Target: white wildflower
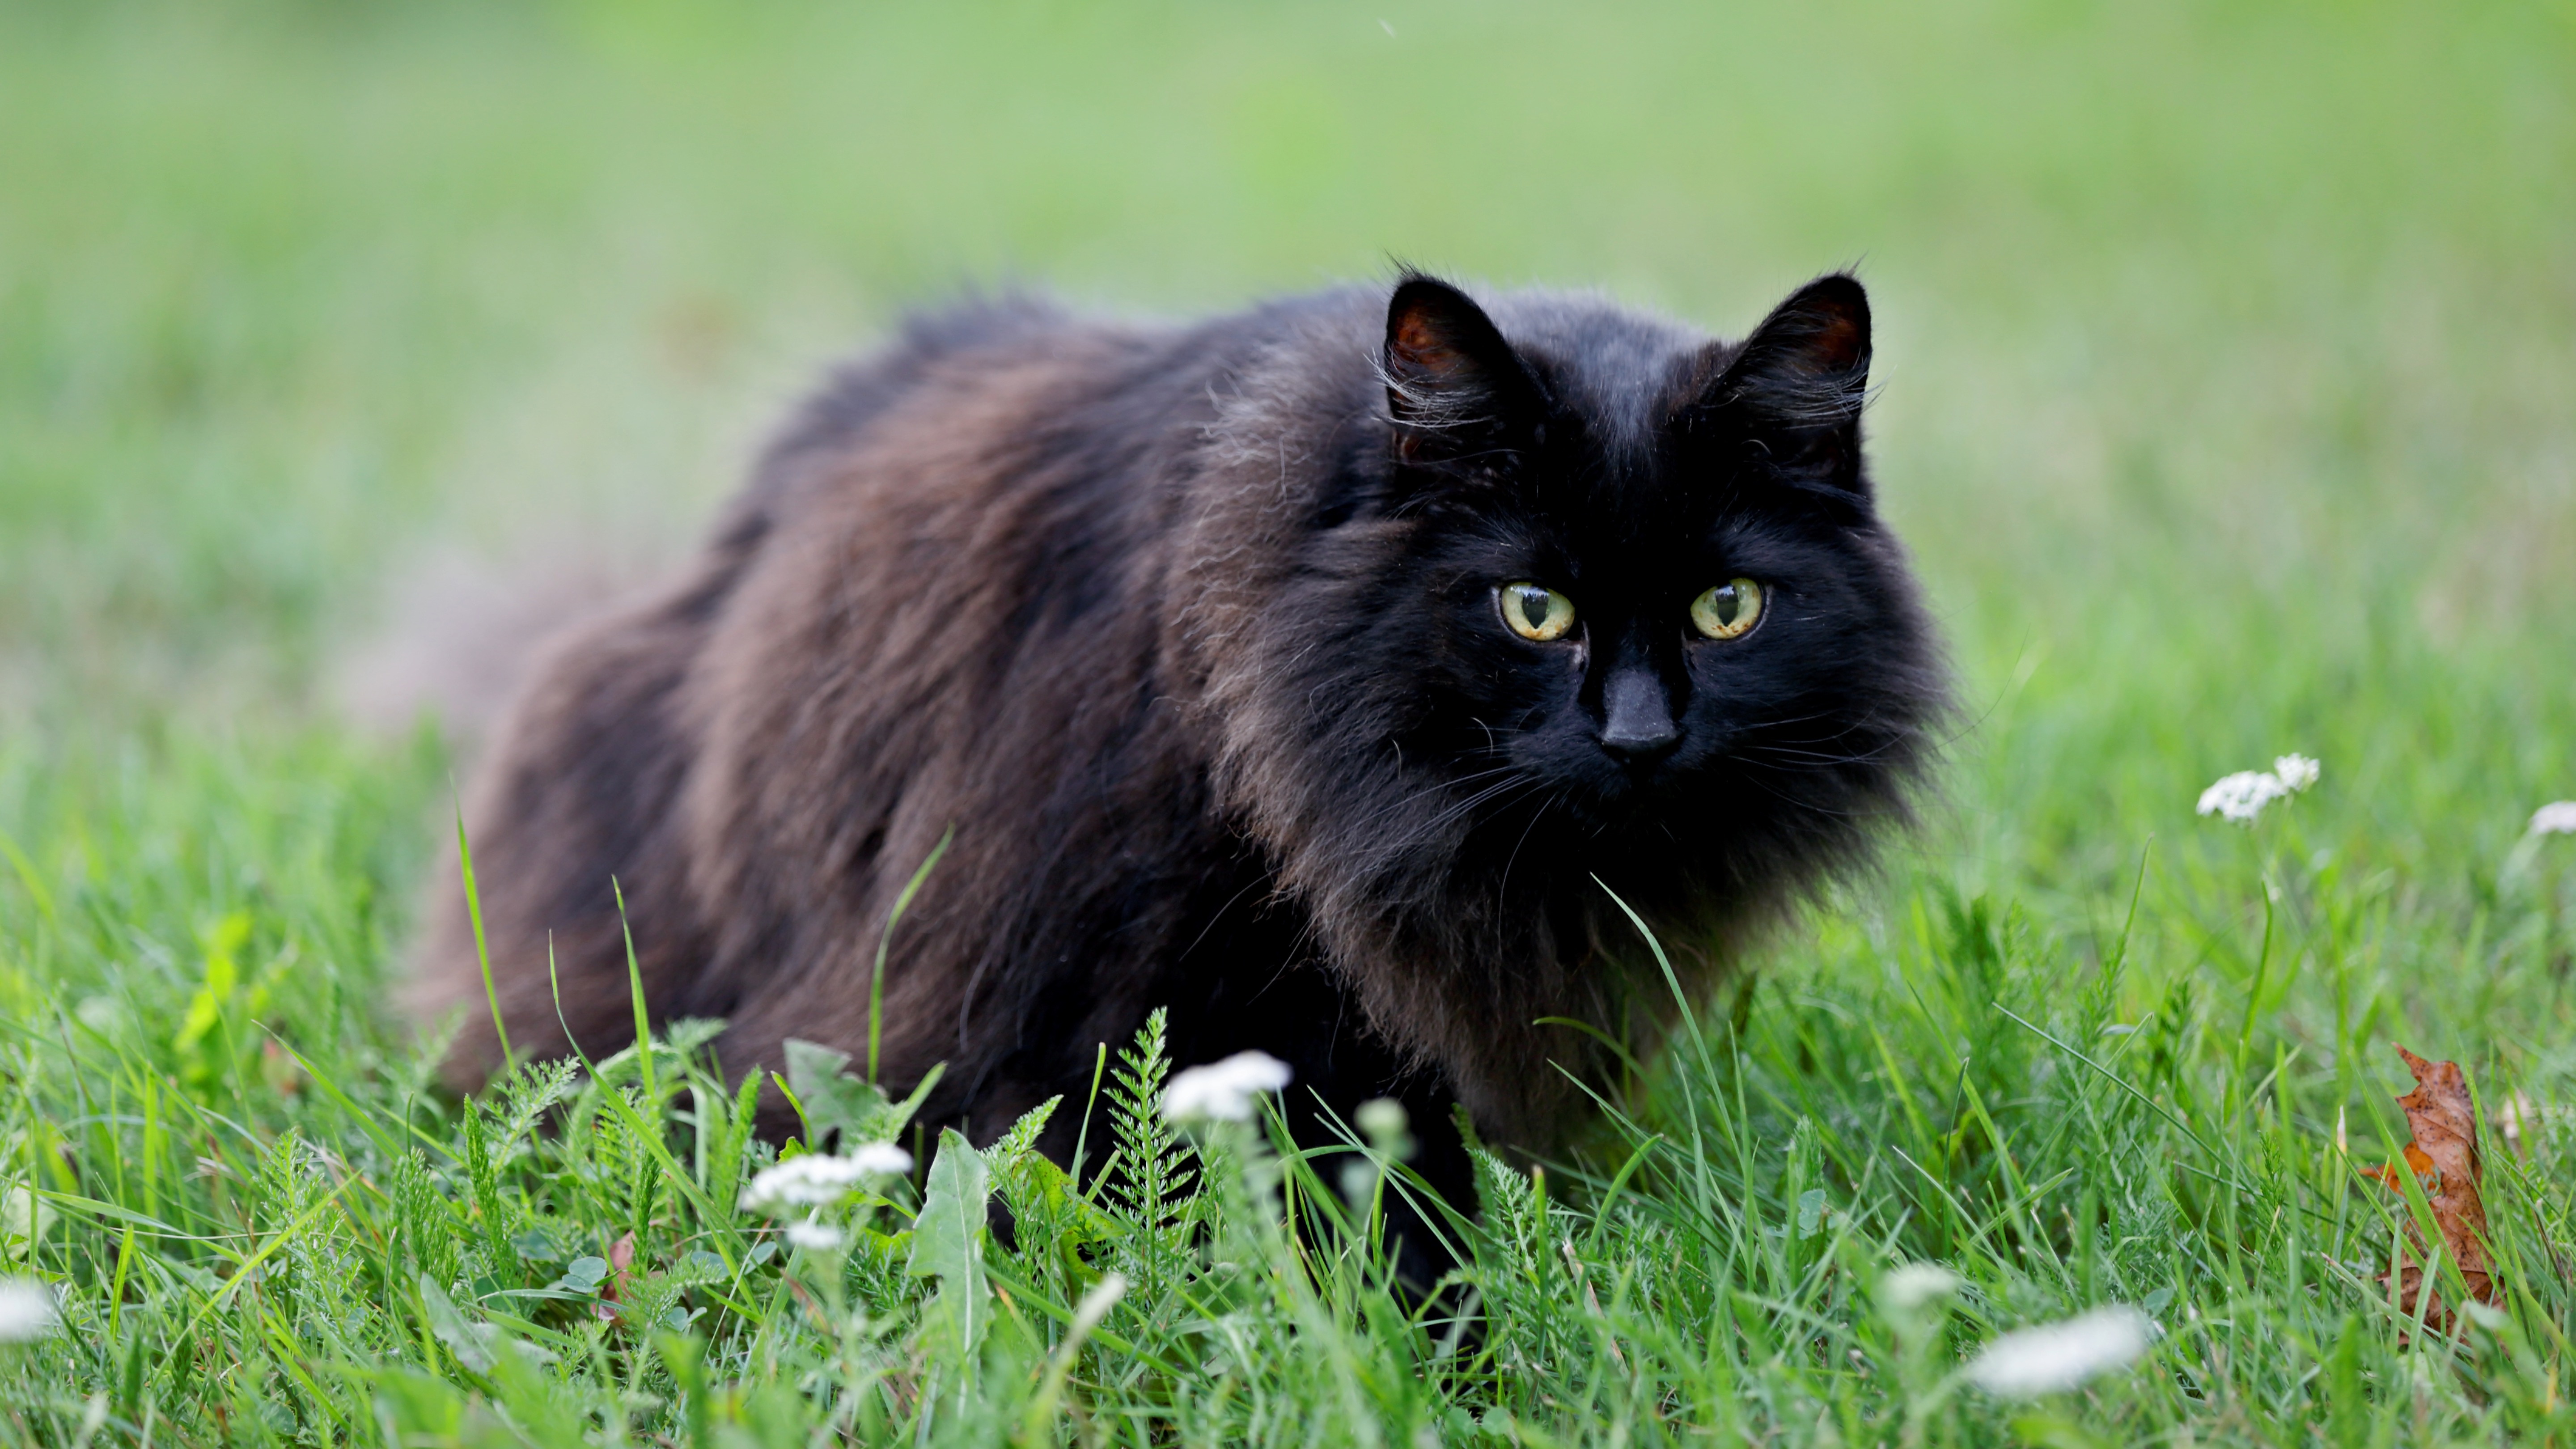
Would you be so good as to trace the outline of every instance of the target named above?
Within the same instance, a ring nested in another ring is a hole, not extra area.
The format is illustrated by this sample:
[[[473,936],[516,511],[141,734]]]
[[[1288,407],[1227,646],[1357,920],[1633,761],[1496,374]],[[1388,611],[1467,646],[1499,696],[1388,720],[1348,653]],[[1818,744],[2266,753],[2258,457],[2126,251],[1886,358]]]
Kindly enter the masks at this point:
[[[2125,1367],[2146,1352],[2152,1330],[2151,1321],[2138,1309],[2124,1305],[2101,1308],[2065,1321],[2007,1333],[1990,1342],[1965,1369],[1966,1378],[1989,1392],[2005,1398],[2027,1398],[2072,1389],[2103,1373]]]
[[[1260,1051],[1245,1051],[1209,1065],[1184,1070],[1173,1077],[1165,1090],[1162,1107],[1165,1118],[1176,1121],[1222,1120],[1249,1121],[1253,1114],[1255,1096],[1284,1089],[1292,1076],[1288,1065]]]
[[[845,1156],[807,1154],[773,1165],[757,1174],[741,1196],[740,1205],[747,1210],[774,1211],[783,1207],[814,1207],[836,1202],[869,1178],[896,1176],[909,1172],[913,1161],[907,1152],[884,1142],[863,1145]]]
[[[33,1341],[51,1329],[60,1320],[57,1300],[51,1289],[33,1279],[0,1279],[0,1343]]]
[[[2532,815],[2527,832],[2533,836],[2556,834],[2576,835],[2576,800],[2562,800],[2543,805]]]
[[[2205,816],[2217,814],[2233,823],[2250,824],[2274,801],[2310,789],[2321,777],[2321,765],[2316,759],[2294,752],[2277,758],[2271,771],[2239,771],[2219,779],[2200,794],[2196,813]]]
[[[907,1151],[890,1143],[879,1142],[864,1144],[851,1151],[845,1158],[861,1175],[889,1177],[900,1176],[910,1173],[914,1165],[913,1159]]]
[[[2294,752],[2277,758],[2274,764],[2274,775],[2289,792],[2302,792],[2316,784],[2321,775],[2321,765],[2317,760]]]
[[[2221,778],[2202,792],[2197,803],[2197,813],[2204,816],[2217,814],[2234,823],[2250,824],[2270,803],[2288,793],[2273,773],[2258,771],[2240,771]]]
[[[787,1241],[796,1248],[824,1251],[840,1248],[846,1240],[846,1235],[837,1227],[813,1217],[787,1225],[783,1234]]]
[[[1896,1313],[1912,1313],[1934,1300],[1948,1296],[1956,1290],[1960,1281],[1949,1271],[1935,1264],[1911,1261],[1894,1269],[1881,1278],[1877,1296],[1882,1305]]]

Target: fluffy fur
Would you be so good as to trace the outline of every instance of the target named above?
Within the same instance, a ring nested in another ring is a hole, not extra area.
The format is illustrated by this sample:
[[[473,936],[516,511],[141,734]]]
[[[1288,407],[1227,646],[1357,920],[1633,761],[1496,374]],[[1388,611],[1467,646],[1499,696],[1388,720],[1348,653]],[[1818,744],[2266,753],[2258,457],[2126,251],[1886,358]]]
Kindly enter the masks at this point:
[[[1259,1046],[1294,1066],[1299,1116],[1391,1093],[1411,1104],[1432,1180],[1465,1191],[1449,1099],[1495,1142],[1540,1151],[1562,1142],[1601,1049],[1565,1018],[1650,1049],[1673,1005],[1605,885],[1653,921],[1700,992],[1756,928],[1867,848],[1874,823],[1901,815],[1943,698],[1943,670],[1898,543],[1877,520],[1859,452],[1869,313],[1857,282],[1821,278],[1735,346],[1580,297],[1515,293],[1480,305],[1436,280],[1413,277],[1267,305],[1181,330],[1080,321],[1034,301],[972,307],[918,321],[886,352],[839,372],[784,430],[688,575],[644,605],[583,629],[552,654],[480,771],[467,805],[494,970],[514,1047],[607,1053],[632,1038],[616,880],[654,1015],[722,1017],[728,1067],[775,1066],[789,1036],[865,1050],[869,972],[894,896],[945,833],[954,843],[891,937],[883,1026],[884,1077],[898,1087],[949,1064],[928,1111],[984,1139],[1045,1097],[1085,1090],[1096,1051],[1167,1005],[1183,1063]],[[472,1084],[497,1061],[461,893],[450,879],[435,902],[414,1003],[467,1018],[450,1076]],[[1534,643],[1505,628],[1494,591],[1524,578],[1564,591],[1583,620],[1567,639]],[[1743,639],[1700,639],[1686,621],[1691,597],[1736,575],[1763,581],[1767,611]],[[1075,1113],[1060,1113],[1049,1146],[1070,1148]],[[547,985],[551,940],[569,1041]]]

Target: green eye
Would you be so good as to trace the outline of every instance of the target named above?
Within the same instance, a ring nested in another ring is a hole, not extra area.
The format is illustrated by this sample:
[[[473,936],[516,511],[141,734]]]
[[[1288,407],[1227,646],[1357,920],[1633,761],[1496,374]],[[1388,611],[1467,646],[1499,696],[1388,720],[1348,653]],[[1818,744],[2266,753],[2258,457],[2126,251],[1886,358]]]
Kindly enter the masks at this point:
[[[1501,612],[1508,627],[1525,639],[1542,642],[1560,639],[1573,628],[1576,617],[1574,605],[1564,594],[1533,582],[1522,581],[1504,585],[1498,592]]]
[[[1739,577],[1708,590],[1694,600],[1690,608],[1692,622],[1701,634],[1711,639],[1724,640],[1741,637],[1753,628],[1763,613],[1764,597],[1762,587],[1752,579]]]

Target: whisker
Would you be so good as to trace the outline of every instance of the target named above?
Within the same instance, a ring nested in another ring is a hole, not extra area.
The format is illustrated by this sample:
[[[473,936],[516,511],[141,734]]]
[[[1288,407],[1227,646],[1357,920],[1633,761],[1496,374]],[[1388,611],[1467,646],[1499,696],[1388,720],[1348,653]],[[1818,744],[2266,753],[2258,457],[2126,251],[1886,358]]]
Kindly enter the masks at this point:
[[[1531,779],[1513,779],[1484,789],[1454,803],[1426,824],[1425,829],[1435,829],[1483,803],[1515,788],[1537,788],[1541,782]]]
[[[1562,786],[1551,792],[1531,814],[1507,859],[1505,868],[1501,876],[1501,889],[1508,894],[1510,875],[1520,850],[1534,830],[1539,820],[1545,813],[1563,800],[1570,786]]]
[[[1390,815],[1407,808],[1426,797],[1460,786],[1502,775],[1518,773],[1520,767],[1509,763],[1461,776],[1434,781],[1398,799],[1382,805],[1361,818],[1360,825],[1373,825]]]
[[[1906,740],[1889,739],[1867,750],[1859,752],[1831,753],[1801,749],[1787,745],[1757,744],[1738,747],[1733,753],[1738,760],[1758,764],[1770,757],[1796,762],[1799,767],[1816,770],[1871,763],[1905,746]]]

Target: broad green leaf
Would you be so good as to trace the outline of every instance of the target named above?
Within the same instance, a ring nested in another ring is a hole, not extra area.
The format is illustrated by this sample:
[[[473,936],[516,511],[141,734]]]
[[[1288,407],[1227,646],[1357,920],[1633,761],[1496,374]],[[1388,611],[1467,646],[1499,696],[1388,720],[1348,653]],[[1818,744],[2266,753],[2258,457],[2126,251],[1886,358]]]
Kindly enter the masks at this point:
[[[841,1134],[842,1151],[865,1142],[891,1141],[901,1134],[944,1071],[944,1065],[933,1067],[902,1102],[893,1102],[880,1087],[845,1070],[851,1055],[810,1042],[792,1038],[784,1043],[787,1089],[806,1117],[810,1133],[809,1146],[819,1149],[835,1130]]]
[[[907,1270],[913,1276],[938,1277],[945,1285],[970,1280],[982,1282],[982,1248],[991,1178],[984,1158],[954,1128],[941,1130],[938,1153],[928,1175],[926,1194],[916,1218],[913,1247]]]
[[[925,1197],[916,1218],[907,1272],[913,1276],[938,1278],[942,1287],[931,1311],[925,1315],[924,1339],[956,1354],[955,1362],[966,1362],[988,1327],[987,1284],[982,1264],[991,1176],[985,1159],[955,1129],[942,1129],[937,1156],[928,1174]]]
[[[595,1255],[584,1255],[573,1259],[567,1266],[563,1274],[553,1286],[585,1293],[594,1293],[608,1276],[610,1266],[607,1260]]]

